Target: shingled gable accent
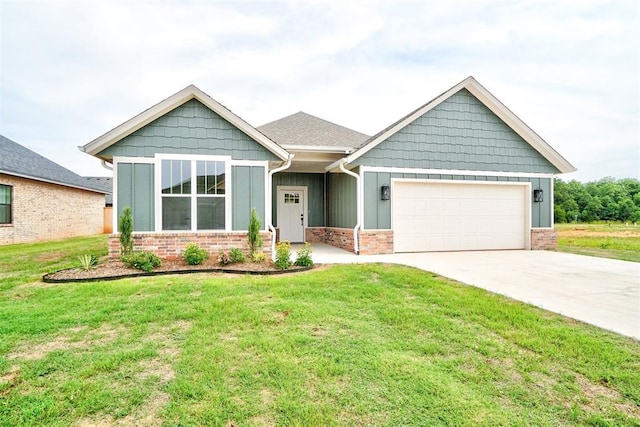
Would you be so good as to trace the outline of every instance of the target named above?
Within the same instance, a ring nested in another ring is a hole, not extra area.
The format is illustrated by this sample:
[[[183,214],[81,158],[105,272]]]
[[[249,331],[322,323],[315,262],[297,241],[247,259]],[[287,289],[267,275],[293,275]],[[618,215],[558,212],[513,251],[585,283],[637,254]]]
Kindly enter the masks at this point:
[[[562,173],[568,173],[576,171],[575,167],[565,159],[485,88],[471,76],[470,76],[450,89],[373,136],[351,154],[328,166],[325,170],[330,171],[339,167],[340,163],[345,164],[351,163],[417,119],[443,102],[462,89],[466,89],[536,150]]]
[[[103,150],[176,108],[193,99],[197,100],[229,122],[282,160],[288,159],[289,154],[286,150],[249,124],[224,106],[202,91],[194,85],[190,85],[180,91],[146,110],[108,132],[85,145],[78,148],[82,151],[95,156]]]

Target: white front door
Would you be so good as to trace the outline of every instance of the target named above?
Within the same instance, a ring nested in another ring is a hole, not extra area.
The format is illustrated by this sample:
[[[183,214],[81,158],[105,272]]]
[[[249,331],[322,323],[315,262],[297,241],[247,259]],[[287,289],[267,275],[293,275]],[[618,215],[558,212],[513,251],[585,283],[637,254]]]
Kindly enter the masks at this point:
[[[305,232],[306,217],[305,213],[306,199],[306,187],[281,187],[279,186],[277,190],[278,195],[277,208],[277,222],[280,233],[280,241],[286,240],[293,243],[305,242]]]

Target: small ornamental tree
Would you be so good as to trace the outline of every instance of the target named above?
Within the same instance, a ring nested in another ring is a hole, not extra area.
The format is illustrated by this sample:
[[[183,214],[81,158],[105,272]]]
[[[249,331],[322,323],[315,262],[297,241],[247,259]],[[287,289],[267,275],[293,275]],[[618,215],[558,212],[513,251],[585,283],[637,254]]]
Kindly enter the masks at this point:
[[[254,207],[252,209],[248,229],[248,238],[250,257],[253,259],[256,253],[262,251],[263,241],[260,234],[261,223],[256,211]]]
[[[121,257],[125,258],[131,255],[133,251],[133,241],[132,237],[133,225],[133,220],[131,208],[126,207],[123,211],[119,219],[118,229],[120,233],[119,241],[120,239]]]

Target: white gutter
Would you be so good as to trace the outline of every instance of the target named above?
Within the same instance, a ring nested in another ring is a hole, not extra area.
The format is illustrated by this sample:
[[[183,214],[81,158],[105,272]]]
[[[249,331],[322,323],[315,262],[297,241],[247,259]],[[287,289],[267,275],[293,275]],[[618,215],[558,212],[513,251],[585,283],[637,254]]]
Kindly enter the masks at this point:
[[[285,164],[268,172],[268,178],[267,199],[271,208],[271,212],[268,213],[269,220],[268,223],[268,228],[272,233],[272,243],[271,241],[272,258],[275,262],[276,230],[272,223],[272,212],[273,208],[272,203],[272,176],[276,173],[288,169],[291,165],[294,155],[290,154]]]
[[[108,170],[113,171],[113,165],[109,166],[105,160],[101,160],[101,164],[104,168]]]
[[[360,176],[352,171],[347,170],[344,166],[346,162],[341,162],[339,165],[339,169],[344,173],[353,177],[356,179],[356,212],[357,222],[353,230],[354,246],[354,252],[359,255],[358,231],[361,226],[360,218],[360,214],[362,210],[360,192]]]

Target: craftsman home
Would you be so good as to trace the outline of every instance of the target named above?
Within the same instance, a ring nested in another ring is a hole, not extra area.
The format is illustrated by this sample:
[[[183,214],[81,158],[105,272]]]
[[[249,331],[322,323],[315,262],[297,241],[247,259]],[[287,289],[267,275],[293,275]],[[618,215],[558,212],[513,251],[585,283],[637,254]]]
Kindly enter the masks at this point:
[[[276,240],[323,242],[362,254],[404,252],[503,249],[544,249],[556,247],[553,220],[553,175],[575,171],[574,167],[474,79],[470,77],[371,137],[301,112],[255,128],[192,84],[84,146],[81,150],[114,165],[114,217],[119,216],[125,206],[133,210],[136,248],[148,248],[164,256],[177,256],[192,240],[211,250],[244,245],[251,208],[255,208],[262,221],[265,252],[270,252]],[[111,236],[111,254],[118,253],[117,236]]]

